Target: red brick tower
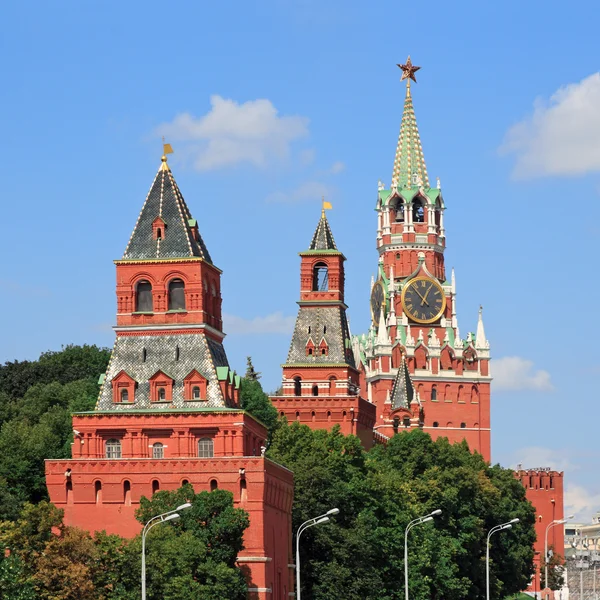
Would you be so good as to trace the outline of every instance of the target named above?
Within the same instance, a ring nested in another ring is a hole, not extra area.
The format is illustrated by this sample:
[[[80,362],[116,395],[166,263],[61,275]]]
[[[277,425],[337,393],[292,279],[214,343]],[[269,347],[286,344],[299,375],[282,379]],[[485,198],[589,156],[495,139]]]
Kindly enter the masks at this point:
[[[46,475],[51,502],[65,510],[65,522],[93,531],[103,530],[133,537],[142,527],[133,517],[142,495],[149,497],[159,489],[176,489],[187,482],[197,491],[225,488],[233,493],[235,504],[250,513],[250,526],[245,536],[245,547],[238,559],[248,573],[250,598],[284,600],[291,591],[291,509],[293,498],[293,477],[289,471],[262,456],[261,449],[267,434],[265,427],[238,407],[240,378],[230,369],[223,345],[219,270],[214,264],[164,157],[144,204],[122,259],[117,261],[117,337],[95,411],[73,415],[74,438],[71,460],[47,460]]]
[[[344,255],[337,249],[324,209],[308,250],[301,253],[299,310],[287,360],[283,367],[282,395],[271,399],[281,415],[285,415],[289,421],[297,420],[315,429],[327,428],[339,422],[344,434],[354,434],[359,436],[367,448],[372,446],[375,417],[374,407],[359,396],[359,374],[355,365],[344,300]]]
[[[456,309],[456,285],[454,275],[447,281],[444,263],[446,241],[443,218],[445,207],[439,182],[435,188],[430,186],[413,107],[410,83],[417,69],[408,58],[401,78],[407,80],[405,101],[390,190],[380,183],[376,208],[378,216],[377,247],[379,253],[378,276],[372,284],[371,299],[372,324],[368,333],[353,339],[353,349],[361,374],[361,391],[377,408],[377,426],[384,435],[393,435],[394,427],[392,396],[395,378],[405,359],[424,412],[424,429],[434,437],[445,436],[452,441],[467,440],[470,447],[490,460],[490,405],[489,344],[486,339],[480,310],[476,333],[469,333],[465,339],[460,338]]]

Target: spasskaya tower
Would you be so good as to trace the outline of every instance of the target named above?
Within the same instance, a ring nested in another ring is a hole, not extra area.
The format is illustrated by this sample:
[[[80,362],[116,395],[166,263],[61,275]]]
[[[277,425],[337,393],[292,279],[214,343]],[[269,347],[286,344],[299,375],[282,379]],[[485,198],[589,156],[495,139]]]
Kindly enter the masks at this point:
[[[369,332],[353,339],[354,358],[361,374],[361,394],[377,406],[377,432],[389,436],[399,429],[393,417],[393,385],[405,361],[424,414],[423,428],[434,437],[448,437],[452,443],[466,438],[471,448],[490,460],[490,403],[489,344],[486,338],[480,309],[476,330],[461,338],[456,309],[456,285],[454,271],[448,280],[444,262],[446,235],[444,224],[445,205],[439,180],[433,188],[430,184],[413,106],[411,84],[419,67],[413,65],[409,57],[402,68],[402,80],[406,80],[406,94],[390,188],[379,182],[376,207],[378,263],[377,276],[371,285],[371,324]]]

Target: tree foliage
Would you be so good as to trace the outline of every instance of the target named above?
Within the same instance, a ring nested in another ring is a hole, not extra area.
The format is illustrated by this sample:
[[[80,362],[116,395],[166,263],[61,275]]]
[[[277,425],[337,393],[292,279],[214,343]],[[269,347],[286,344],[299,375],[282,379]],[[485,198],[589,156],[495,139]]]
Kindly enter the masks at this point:
[[[404,531],[410,520],[439,508],[444,512],[433,522],[416,527],[409,533],[410,595],[416,600],[473,600],[485,596],[485,548],[487,532],[492,526],[519,517],[521,522],[511,530],[494,536],[491,551],[492,598],[501,598],[525,588],[533,571],[534,511],[525,497],[525,491],[509,469],[488,466],[479,455],[470,453],[466,444],[450,445],[446,439],[433,440],[419,429],[397,435],[385,446],[378,446],[366,453],[354,436],[343,437],[337,427],[330,431],[312,431],[307,427],[294,423],[275,432],[268,456],[295,471],[294,531],[306,520],[338,507],[341,513],[329,524],[310,528],[303,535],[301,546],[303,594],[316,600],[331,600],[342,597],[348,600],[389,600],[403,597],[404,578]]]
[[[270,434],[274,431],[278,422],[278,415],[277,410],[273,405],[261,385],[259,379],[254,371],[254,376],[248,376],[248,371],[246,376],[241,379],[240,400],[241,407],[262,422],[267,428]]]
[[[91,536],[87,531],[63,525],[63,511],[42,500],[38,505],[26,504],[17,520],[0,522],[0,547],[8,549],[9,554],[0,556],[0,597],[4,600],[136,600],[140,597],[141,536],[128,540],[101,532]],[[144,498],[137,515],[142,521],[189,501],[193,507],[181,512],[181,521],[158,525],[151,530],[146,540],[147,600],[243,600],[246,596],[246,581],[234,562],[242,546],[242,535],[248,524],[248,515],[242,510],[234,508],[231,494],[220,490],[195,494],[190,485],[178,491],[157,493],[151,501]]]
[[[559,590],[565,585],[565,561],[562,555],[556,553],[553,546],[549,546],[549,557],[547,561],[542,557],[540,569],[542,580],[545,584],[545,573],[546,561],[548,566],[548,587],[554,591]]]

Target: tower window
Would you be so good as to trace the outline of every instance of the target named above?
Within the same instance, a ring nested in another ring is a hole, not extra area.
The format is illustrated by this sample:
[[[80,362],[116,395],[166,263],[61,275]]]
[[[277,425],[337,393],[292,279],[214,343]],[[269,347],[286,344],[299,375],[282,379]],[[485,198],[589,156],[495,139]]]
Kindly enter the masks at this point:
[[[200,399],[201,395],[199,386],[194,386],[192,389],[192,399]]]
[[[400,420],[399,417],[395,416],[393,420],[393,429],[394,433],[398,433]]]
[[[412,204],[413,206],[413,223],[424,223],[424,207],[422,201],[419,199],[415,199]]]
[[[97,480],[95,483],[95,501],[98,505],[102,503],[102,485],[101,481]]]
[[[405,428],[409,428],[410,426],[410,418],[408,417],[404,417],[403,421],[403,425]]]
[[[218,483],[216,479],[212,479],[210,482],[210,488],[211,492],[217,490],[218,488]]]
[[[328,267],[326,263],[322,262],[319,262],[314,265],[313,270],[313,291],[328,291]]]
[[[399,199],[397,203],[395,208],[396,212],[395,221],[398,222],[403,222],[404,220],[404,203],[402,199]]]
[[[164,387],[159,387],[158,390],[158,401],[165,401],[166,399],[166,391]]]
[[[130,481],[126,480],[123,483],[123,500],[125,505],[127,506],[131,505],[131,485]]]
[[[301,396],[301,391],[302,393],[301,386],[301,378],[299,377],[295,377],[294,380],[294,395],[297,396]]]
[[[164,446],[161,442],[157,442],[153,444],[152,449],[152,457],[155,459],[160,459],[164,458]]]
[[[433,427],[435,428],[439,427],[439,423],[436,421],[437,422],[433,422]]]
[[[122,457],[121,448],[121,441],[117,439],[111,439],[106,442],[105,451],[106,449],[106,458],[111,459],[119,459]]]
[[[138,282],[136,289],[136,312],[153,312],[153,307],[152,286],[150,282],[146,280],[142,280]]]
[[[122,389],[120,393],[120,398],[121,402],[128,402],[129,400],[129,393],[127,389]]]
[[[170,281],[168,289],[168,310],[186,310],[185,289],[185,285],[182,279],[177,278]]]
[[[462,428],[466,428],[466,424],[465,422],[461,422],[460,427]]]
[[[432,387],[431,396],[431,400],[434,401],[438,400],[437,399],[437,389],[435,385],[433,386]]]
[[[213,440],[210,438],[202,438],[198,440],[198,456],[202,458],[210,458],[214,456],[214,449]]]
[[[318,396],[319,394],[319,390],[318,385],[314,385],[312,389],[312,395],[314,396]]]
[[[155,480],[152,481],[152,494],[154,494],[159,491],[160,487],[160,485],[159,481],[155,479]]]
[[[161,240],[162,238],[162,228],[157,228],[157,231],[156,236],[158,240]]]
[[[321,347],[321,355],[325,355],[327,354],[327,350],[324,346],[322,349]]]

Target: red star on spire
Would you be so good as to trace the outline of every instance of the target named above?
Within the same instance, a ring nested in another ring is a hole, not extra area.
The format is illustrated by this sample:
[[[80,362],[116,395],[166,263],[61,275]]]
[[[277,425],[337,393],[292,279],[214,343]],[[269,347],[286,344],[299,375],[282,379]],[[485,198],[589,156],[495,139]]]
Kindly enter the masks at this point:
[[[407,79],[411,79],[416,83],[415,73],[422,67],[418,66],[414,66],[411,61],[410,54],[407,59],[406,64],[398,64],[397,66],[403,71],[402,75],[401,80]]]

